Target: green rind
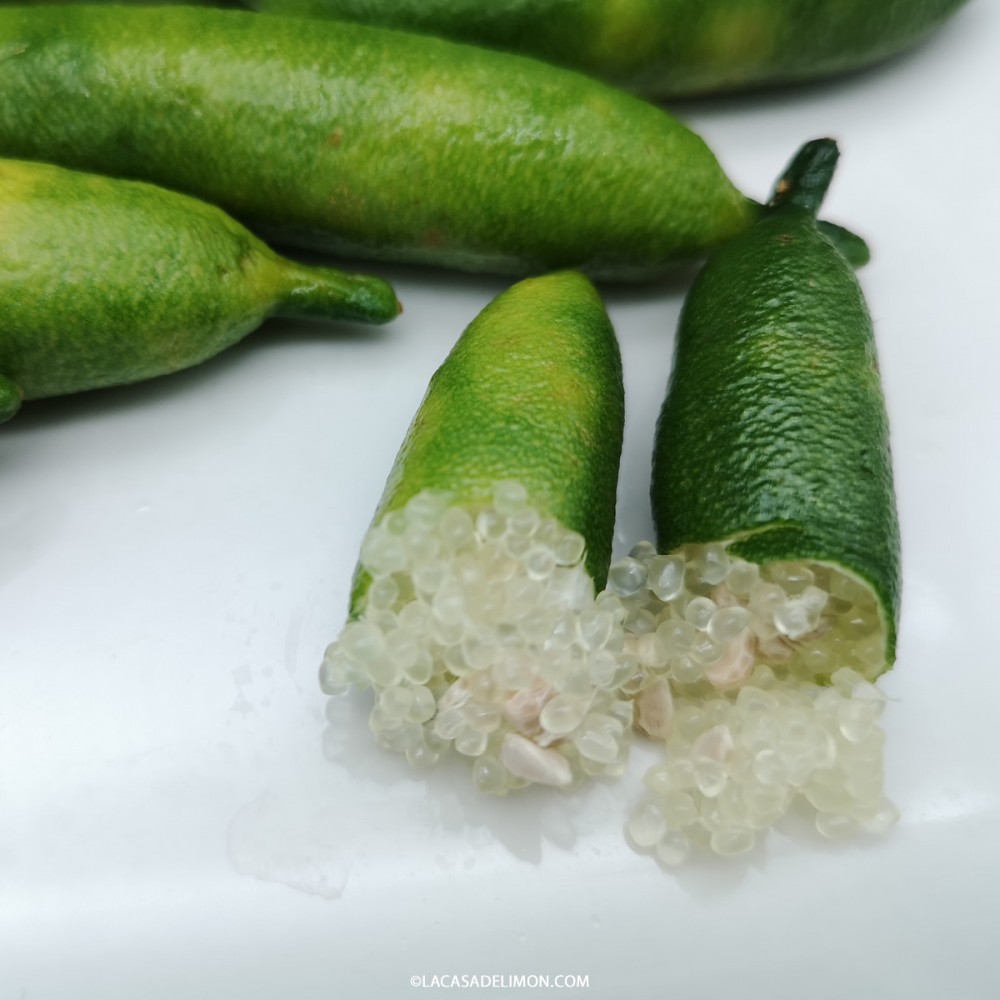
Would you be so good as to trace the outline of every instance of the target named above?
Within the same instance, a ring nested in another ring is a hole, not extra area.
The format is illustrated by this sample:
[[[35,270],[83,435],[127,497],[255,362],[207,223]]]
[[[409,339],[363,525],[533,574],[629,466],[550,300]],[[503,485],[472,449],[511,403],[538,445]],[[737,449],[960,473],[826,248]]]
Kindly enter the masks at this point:
[[[870,315],[852,268],[817,229],[810,212],[793,206],[771,214],[713,256],[694,283],[681,315],[668,391],[657,426],[653,467],[652,498],[658,545],[668,551],[682,544],[732,540],[732,551],[751,561],[813,560],[842,567],[869,584],[881,605],[886,634],[886,669],[893,663],[900,596],[900,554],[887,421]]]
[[[495,299],[471,322],[433,378],[395,460],[375,517],[375,523],[423,490],[448,491],[456,501],[475,507],[490,501],[495,482],[510,479],[521,481],[539,512],[582,534],[586,542],[586,569],[599,589],[604,585],[610,560],[624,417],[624,395],[619,347],[601,299],[588,280],[576,272],[562,272],[519,282]],[[352,592],[351,614],[359,614],[369,578],[359,570]]]
[[[248,6],[275,13],[337,18],[420,31],[535,56],[601,77],[615,84],[655,97],[673,97],[816,79],[866,67],[916,44],[959,8],[966,0],[488,0],[248,0]]]
[[[0,159],[0,371],[28,400],[143,380],[195,365],[237,342],[271,315],[322,315],[382,322],[398,313],[395,295],[383,281],[285,261],[215,206],[149,184],[112,179],[38,163]]]
[[[201,8],[68,7],[0,8],[0,151],[153,182],[204,197],[271,238],[353,255],[520,274],[575,267],[604,278],[652,277],[694,260],[748,226],[759,210],[735,189],[704,142],[664,110],[592,79],[538,61],[387,29]]]
[[[19,410],[23,399],[21,391],[15,383],[4,375],[0,374],[0,423],[5,422],[13,417]]]

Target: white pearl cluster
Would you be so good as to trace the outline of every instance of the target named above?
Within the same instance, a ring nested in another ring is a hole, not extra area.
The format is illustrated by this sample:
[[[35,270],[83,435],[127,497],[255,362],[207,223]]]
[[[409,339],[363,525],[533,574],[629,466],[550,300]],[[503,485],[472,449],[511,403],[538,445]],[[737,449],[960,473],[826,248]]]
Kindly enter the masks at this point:
[[[888,829],[899,815],[883,795],[882,695],[872,683],[884,659],[884,627],[871,588],[845,570],[809,561],[756,565],[734,557],[723,544],[690,545],[666,555],[644,542],[610,567],[607,589],[597,596],[584,566],[584,538],[540,513],[521,484],[510,480],[496,483],[490,501],[472,508],[441,492],[423,491],[373,525],[362,544],[360,566],[368,581],[362,612],[327,649],[320,675],[323,688],[331,696],[354,686],[371,688],[377,697],[369,721],[378,743],[418,764],[431,764],[449,749],[470,758],[475,785],[498,795],[533,782],[565,788],[583,775],[620,774],[635,730],[662,742],[666,758],[645,776],[646,793],[625,824],[631,843],[673,866],[699,846],[723,855],[741,854],[798,803],[812,809],[817,829],[828,838]]]
[[[655,691],[661,723],[652,734],[664,740],[667,760],[646,775],[647,795],[631,815],[626,828],[634,845],[654,851],[663,864],[678,864],[696,844],[723,855],[736,855],[752,849],[759,832],[774,824],[796,804],[812,809],[818,831],[829,838],[887,829],[897,818],[896,808],[882,797],[884,734],[877,724],[884,703],[880,692],[866,677],[876,675],[884,656],[884,634],[872,591],[853,576],[830,566],[803,562],[756,565],[730,557],[723,545],[689,546],[665,556],[646,542],[611,567],[609,585],[625,604],[626,649],[637,659],[637,720],[641,727],[644,692]]]
[[[583,563],[584,538],[537,512],[520,483],[505,480],[495,485],[491,502],[471,511],[442,493],[423,492],[373,526],[362,545],[361,566],[370,577],[363,616],[347,624],[338,640],[328,647],[321,672],[322,688],[332,695],[352,684],[375,689],[377,699],[369,723],[379,742],[415,762],[432,762],[449,747],[474,760],[473,777],[480,790],[498,793],[532,782],[565,787],[579,774],[614,774],[623,771],[632,727],[633,703],[618,690],[632,672],[623,653],[622,604],[608,595],[597,599]]]

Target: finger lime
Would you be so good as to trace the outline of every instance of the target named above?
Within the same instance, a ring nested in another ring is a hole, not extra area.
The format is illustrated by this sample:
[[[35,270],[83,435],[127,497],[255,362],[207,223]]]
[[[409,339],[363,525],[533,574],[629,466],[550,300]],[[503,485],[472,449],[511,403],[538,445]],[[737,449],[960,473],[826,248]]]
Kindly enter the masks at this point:
[[[0,413],[0,419],[12,416],[23,399],[35,399],[142,380],[198,364],[241,339],[268,317],[317,315],[376,323],[392,319],[400,310],[392,289],[380,279],[349,275],[329,268],[308,267],[280,257],[215,206],[143,183],[116,180],[33,162],[0,160]]]
[[[0,148],[8,154],[159,183],[210,200],[271,239],[361,256],[518,274],[577,267],[597,276],[627,278],[652,276],[700,257],[749,225],[759,208],[736,190],[705,143],[666,111],[599,82],[534,60],[387,29],[194,7],[135,8],[109,7],[0,7]]]
[[[562,787],[581,774],[615,773],[623,767],[633,707],[618,688],[631,671],[620,671],[617,656],[623,640],[617,611],[595,600],[595,586],[603,586],[610,555],[623,420],[622,372],[617,343],[601,300],[587,279],[571,271],[517,283],[491,303],[469,326],[433,378],[396,459],[371,529],[363,543],[351,604],[351,619],[327,652],[321,674],[324,689],[333,694],[350,684],[373,687],[377,697],[370,724],[382,745],[404,753],[414,762],[429,762],[450,747],[474,760],[474,780],[482,790],[501,793],[530,781]]]
[[[870,314],[854,272],[815,226],[815,212],[831,177],[838,150],[831,140],[807,144],[779,184],[771,211],[749,232],[715,255],[694,284],[684,306],[669,389],[657,428],[652,493],[658,544],[667,551],[689,543],[727,543],[730,554],[754,563],[810,560],[857,580],[877,606],[881,646],[877,656],[850,664],[872,679],[893,663],[900,588],[899,540],[886,416]]]
[[[628,822],[631,838],[639,846],[652,846],[649,813],[660,817],[655,847],[664,863],[674,864],[698,842],[726,855],[743,853],[797,801],[812,808],[818,832],[831,838],[862,830],[880,832],[894,821],[896,809],[883,799],[882,731],[877,724],[884,700],[872,682],[893,663],[900,588],[899,540],[886,415],[870,316],[853,270],[815,224],[815,213],[832,176],[838,149],[829,139],[805,145],[779,184],[766,217],[711,257],[691,288],[679,323],[673,368],[656,432],[651,495],[659,548],[612,565],[609,579],[628,604],[626,631],[643,622],[654,639],[640,638],[637,653],[646,678],[636,703],[670,704],[670,714],[653,734],[664,739],[669,760],[646,776],[649,796]]]
[[[337,18],[425,32],[535,56],[601,77],[615,84],[654,97],[671,97],[809,80],[860,69],[916,44],[956,11],[966,0],[897,0],[875,3],[867,0],[614,0],[494,0],[488,4],[472,0],[252,0],[248,6],[275,13]]]

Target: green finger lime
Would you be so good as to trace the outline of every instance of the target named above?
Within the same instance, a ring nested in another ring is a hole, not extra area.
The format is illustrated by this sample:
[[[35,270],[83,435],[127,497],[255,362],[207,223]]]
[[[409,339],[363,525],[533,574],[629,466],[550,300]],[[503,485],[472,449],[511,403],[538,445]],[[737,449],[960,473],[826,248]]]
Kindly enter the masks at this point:
[[[808,143],[777,188],[774,207],[749,233],[718,253],[700,275],[684,306],[670,386],[657,429],[652,492],[658,543],[667,550],[689,543],[726,542],[731,554],[756,563],[805,561],[823,565],[869,593],[867,604],[877,616],[878,645],[854,651],[849,664],[871,679],[893,664],[900,589],[899,539],[885,407],[870,316],[854,272],[815,227],[815,210],[829,182],[837,156],[835,143]]]
[[[595,600],[595,585],[603,586],[610,555],[624,410],[621,364],[617,343],[602,302],[588,280],[576,272],[562,272],[517,283],[491,303],[466,330],[435,375],[399,451],[372,526],[363,544],[351,602],[351,620],[327,651],[320,677],[325,691],[334,694],[351,684],[374,687],[377,697],[370,724],[381,744],[419,762],[431,761],[449,747],[474,760],[474,780],[481,790],[500,793],[530,781],[562,787],[581,774],[614,773],[624,765],[632,709],[618,691],[624,676],[617,658],[623,642],[619,617]]]
[[[965,0],[897,0],[874,3],[869,0],[530,0],[494,0],[488,4],[473,0],[250,0],[249,6],[274,13],[328,17],[409,29],[527,54],[581,70],[635,91],[661,98],[802,81],[860,69],[914,45],[961,7]]]
[[[0,7],[0,149],[13,155],[159,183],[210,200],[271,239],[361,256],[519,274],[575,267],[601,277],[650,277],[692,261],[747,227],[760,209],[736,190],[704,142],[664,110],[588,77],[530,59],[376,27],[190,7],[134,8],[110,7]]]
[[[319,316],[379,323],[392,319],[400,309],[391,287],[379,279],[350,275],[328,268],[308,267],[280,257],[215,206],[143,183],[111,179],[33,162],[0,160],[0,413],[0,419],[12,416],[22,399],[35,399],[142,380],[198,364],[241,339],[270,316]]]
[[[833,837],[860,830],[883,831],[898,813],[883,797],[881,696],[872,682],[893,663],[900,590],[900,554],[887,421],[869,312],[853,270],[816,227],[815,213],[832,176],[838,149],[830,139],[805,145],[778,185],[767,217],[711,257],[691,288],[679,323],[673,368],[655,436],[652,499],[659,551],[612,565],[608,578],[619,594],[631,578],[629,618],[645,621],[656,637],[643,662],[649,693],[636,696],[640,726],[647,697],[663,719],[665,699],[675,713],[653,734],[665,738],[670,760],[646,778],[650,796],[628,822],[632,840],[657,849],[664,861],[674,864],[693,843],[704,842],[721,855],[751,850],[758,832],[777,821],[797,801],[805,799],[822,834]]]

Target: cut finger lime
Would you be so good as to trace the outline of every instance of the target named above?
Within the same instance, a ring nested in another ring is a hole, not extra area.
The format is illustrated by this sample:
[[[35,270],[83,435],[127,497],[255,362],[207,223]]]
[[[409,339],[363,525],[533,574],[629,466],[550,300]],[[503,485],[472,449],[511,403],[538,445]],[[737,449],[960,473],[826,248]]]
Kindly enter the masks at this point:
[[[669,759],[646,776],[649,796],[628,822],[634,843],[648,847],[655,813],[663,832],[653,845],[665,864],[678,863],[695,843],[727,856],[751,850],[759,833],[802,801],[813,809],[817,831],[827,837],[885,829],[897,813],[883,798],[881,695],[871,682],[893,663],[900,588],[899,541],[886,417],[870,316],[851,267],[815,224],[815,213],[832,175],[838,152],[832,140],[805,145],[778,185],[767,216],[712,257],[691,289],[679,324],[674,364],[656,432],[652,493],[658,548],[612,566],[609,577],[627,604],[626,633],[643,629],[634,646],[646,678],[637,697],[638,718],[645,698],[672,706],[652,733],[664,740]]]
[[[529,781],[563,787],[580,774],[617,773],[624,765],[633,707],[619,689],[629,674],[617,660],[623,644],[620,601],[595,601],[595,586],[603,586],[609,561],[623,423],[623,390],[619,350],[602,302],[587,278],[566,272],[520,282],[496,299],[470,325],[435,375],[399,452],[370,531],[363,542],[351,603],[351,619],[326,654],[320,680],[331,694],[353,684],[373,687],[377,696],[370,724],[382,746],[405,753],[413,763],[432,761],[450,747],[474,760],[474,780],[481,790],[500,793]]]

